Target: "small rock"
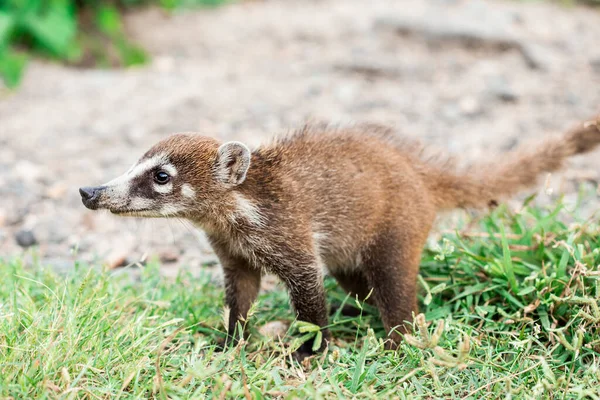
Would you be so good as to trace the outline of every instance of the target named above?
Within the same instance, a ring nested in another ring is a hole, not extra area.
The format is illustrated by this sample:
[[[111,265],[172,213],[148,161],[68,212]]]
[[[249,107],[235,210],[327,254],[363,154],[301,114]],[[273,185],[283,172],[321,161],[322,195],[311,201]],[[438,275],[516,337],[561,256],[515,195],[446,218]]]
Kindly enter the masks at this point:
[[[167,248],[159,252],[159,258],[162,263],[172,263],[178,261],[180,254],[176,249],[171,248]]]
[[[96,227],[95,219],[94,214],[90,213],[84,213],[81,218],[81,226],[82,226],[86,229],[91,231],[95,229]]]
[[[594,72],[600,74],[600,56],[596,58],[590,60],[590,64]]]
[[[530,68],[535,70],[548,71],[555,62],[555,57],[551,51],[547,48],[541,45],[530,43],[521,43],[519,49],[525,61]]]
[[[576,106],[580,104],[582,102],[581,101],[580,97],[576,94],[571,92],[572,93],[567,93],[565,99],[566,103],[572,106]]]
[[[481,104],[479,102],[475,97],[471,96],[467,96],[460,100],[459,105],[461,112],[465,115],[469,117],[473,117],[481,114],[482,112]]]
[[[47,197],[51,198],[52,199],[59,199],[63,197],[67,191],[67,187],[63,184],[59,183],[54,185],[47,189],[46,193]]]
[[[488,83],[488,91],[491,95],[500,100],[504,102],[508,102],[512,103],[518,101],[518,96],[516,92],[512,89],[507,80],[503,77],[498,77],[491,79]]]
[[[461,111],[454,101],[453,103],[449,103],[444,105],[441,109],[441,115],[447,122],[456,123],[461,119]]]
[[[68,225],[64,224],[53,224],[48,226],[45,231],[47,235],[47,240],[52,243],[57,244],[65,242],[68,238],[71,232]],[[44,238],[41,239],[44,240]]]
[[[42,174],[42,167],[29,161],[25,160],[21,160],[14,165],[14,174],[25,182],[32,183],[36,181],[41,178]]]
[[[335,65],[334,68],[342,72],[354,73],[362,75],[368,78],[375,78],[379,77],[394,78],[401,76],[402,74],[401,68],[397,64],[389,63],[387,64],[369,59],[367,60],[356,60],[348,61]]]
[[[272,321],[267,323],[259,328],[259,333],[265,337],[273,339],[277,339],[281,338],[285,336],[289,327],[287,323],[280,321]]]
[[[215,267],[219,265],[219,261],[218,260],[214,258],[210,258],[202,261],[201,264],[202,267],[209,267],[207,268]]]
[[[31,230],[20,230],[15,233],[15,239],[18,245],[24,248],[27,248],[35,245],[38,243],[36,238],[34,234]]]
[[[500,149],[503,151],[507,152],[513,150],[518,147],[519,141],[518,137],[514,137],[509,139],[502,144],[501,145]]]
[[[29,207],[19,207],[10,214],[5,216],[5,224],[8,225],[17,225],[22,223],[29,212]]]
[[[392,15],[386,15],[379,18],[375,21],[375,27],[392,30],[402,35],[413,35],[424,39],[431,44],[442,44],[450,42],[456,42],[471,47],[482,47],[495,48],[501,50],[520,47],[519,43],[511,28],[515,17],[509,13],[500,13],[496,12],[482,2],[465,2],[459,7],[449,7],[445,5],[439,5],[429,8],[429,12],[408,13],[404,16]]]
[[[112,249],[113,250],[106,259],[107,267],[110,269],[114,269],[128,265],[128,258],[132,252],[131,246],[123,246]]]

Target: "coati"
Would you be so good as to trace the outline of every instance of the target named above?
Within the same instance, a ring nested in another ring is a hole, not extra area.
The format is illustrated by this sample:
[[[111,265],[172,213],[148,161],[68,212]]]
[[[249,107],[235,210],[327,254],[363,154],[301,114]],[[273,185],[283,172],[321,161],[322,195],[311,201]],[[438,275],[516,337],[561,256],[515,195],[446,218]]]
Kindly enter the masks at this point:
[[[156,144],[125,174],[101,186],[79,188],[83,203],[89,209],[107,209],[117,215],[186,218],[204,230],[223,267],[226,289],[226,305],[230,308],[229,333],[233,333],[239,321],[244,321],[258,294],[262,275],[268,272],[277,275],[286,285],[298,319],[325,327],[328,319],[322,272],[323,265],[346,291],[377,306],[393,347],[401,338],[417,309],[416,288],[421,252],[438,211],[456,208],[484,208],[535,183],[540,173],[558,170],[567,157],[591,150],[600,143],[599,118],[593,122],[579,125],[564,135],[533,147],[522,149],[471,169],[467,174],[421,157],[421,147],[389,129],[368,125],[339,129],[311,124],[252,151],[242,143],[233,141],[222,143],[212,138],[190,133],[174,134]],[[297,351],[300,357],[311,353],[313,343],[306,343]]]

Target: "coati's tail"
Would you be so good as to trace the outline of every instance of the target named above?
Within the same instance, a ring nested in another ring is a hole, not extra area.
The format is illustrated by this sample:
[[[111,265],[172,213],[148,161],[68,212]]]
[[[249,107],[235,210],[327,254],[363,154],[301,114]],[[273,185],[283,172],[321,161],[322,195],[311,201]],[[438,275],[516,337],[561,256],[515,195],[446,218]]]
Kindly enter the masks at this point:
[[[484,165],[477,165],[472,167],[464,174],[450,172],[439,170],[431,173],[428,180],[432,194],[439,209],[468,208],[480,208],[495,205],[500,199],[513,195],[519,191],[535,184],[542,173],[555,171],[561,168],[568,157],[590,151],[600,144],[600,116],[595,120],[577,126],[564,135],[552,139],[542,143],[534,148],[523,148]]]

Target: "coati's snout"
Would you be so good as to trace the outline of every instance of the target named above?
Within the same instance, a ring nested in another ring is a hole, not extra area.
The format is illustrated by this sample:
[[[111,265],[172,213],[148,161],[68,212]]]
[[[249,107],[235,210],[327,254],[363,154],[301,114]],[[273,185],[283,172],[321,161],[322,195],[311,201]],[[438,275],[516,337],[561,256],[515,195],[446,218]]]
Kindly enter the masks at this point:
[[[221,145],[214,139],[191,134],[175,134],[158,143],[124,174],[100,186],[92,187],[83,187],[79,189],[83,204],[91,210],[105,209],[120,215],[147,217],[192,217],[200,220],[206,209],[213,209],[216,204],[223,202],[230,190],[244,181],[250,162],[251,153],[246,146],[238,142],[228,142]]]
[[[82,187],[78,189],[82,199],[82,203],[88,208],[92,210],[97,209],[97,201],[101,192],[104,188],[104,186],[99,186],[95,187]]]

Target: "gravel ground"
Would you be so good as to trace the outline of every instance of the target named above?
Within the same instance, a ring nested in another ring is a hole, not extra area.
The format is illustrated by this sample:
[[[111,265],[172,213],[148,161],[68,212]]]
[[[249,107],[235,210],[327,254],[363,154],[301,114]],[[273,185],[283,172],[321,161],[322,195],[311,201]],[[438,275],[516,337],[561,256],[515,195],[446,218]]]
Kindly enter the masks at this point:
[[[78,186],[102,183],[122,173],[154,142],[174,131],[197,131],[225,139],[242,140],[254,145],[274,134],[292,129],[309,119],[344,124],[362,121],[384,123],[471,162],[506,152],[521,142],[560,131],[600,111],[600,12],[585,7],[565,8],[545,3],[458,1],[390,1],[328,0],[295,2],[282,0],[245,2],[209,10],[201,10],[168,16],[154,8],[130,15],[126,23],[133,36],[154,55],[152,64],[129,70],[80,70],[34,61],[17,93],[0,93],[0,255],[10,256],[23,253],[22,246],[38,244],[37,255],[56,268],[70,268],[73,259],[98,260],[114,266],[156,256],[165,263],[165,275],[182,265],[193,267],[214,263],[215,258],[202,235],[176,221],[121,219],[105,213],[94,213],[82,207],[77,190]],[[597,154],[575,158],[565,172],[552,178],[553,195],[572,192],[580,181],[598,183],[600,160]],[[599,206],[594,198],[585,205],[591,210]]]

